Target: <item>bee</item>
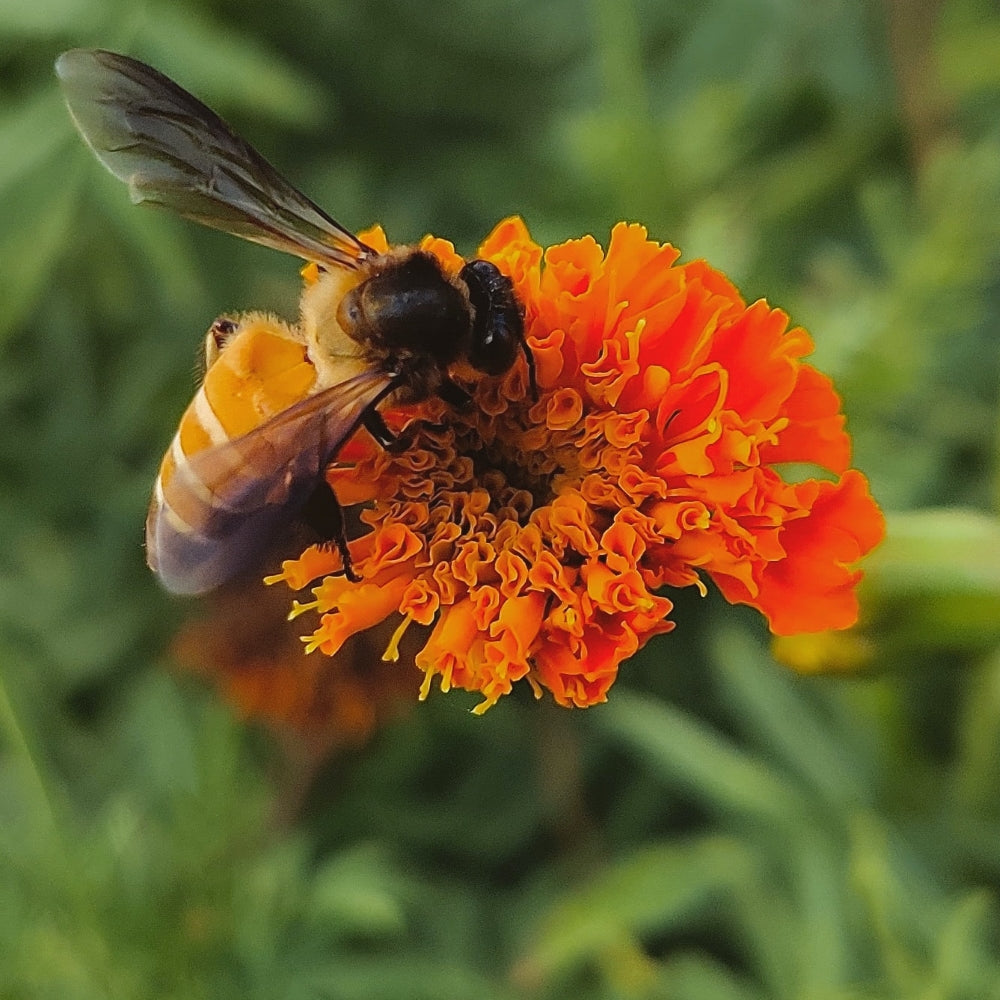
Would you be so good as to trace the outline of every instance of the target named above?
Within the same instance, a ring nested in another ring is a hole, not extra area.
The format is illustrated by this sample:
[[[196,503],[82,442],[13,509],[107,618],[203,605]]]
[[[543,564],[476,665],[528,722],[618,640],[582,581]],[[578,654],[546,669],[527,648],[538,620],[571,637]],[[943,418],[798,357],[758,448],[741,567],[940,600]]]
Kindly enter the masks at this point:
[[[170,592],[203,594],[257,564],[281,529],[294,518],[305,518],[340,552],[343,575],[356,582],[341,506],[323,474],[360,427],[388,450],[406,447],[388,428],[378,406],[389,399],[408,404],[437,396],[453,408],[469,409],[473,396],[451,376],[458,363],[489,376],[503,375],[524,357],[531,394],[537,399],[533,356],[525,339],[523,312],[510,280],[489,261],[476,259],[449,275],[432,255],[412,246],[397,246],[382,254],[358,239],[300,192],[210,109],[170,79],[140,61],[104,50],[74,49],[59,56],[56,69],[73,122],[101,163],[129,186],[133,201],[163,206],[184,217],[302,258],[314,265],[315,280],[304,288],[297,326],[260,314],[217,320],[207,335],[207,371],[161,464],[145,523],[148,565]]]

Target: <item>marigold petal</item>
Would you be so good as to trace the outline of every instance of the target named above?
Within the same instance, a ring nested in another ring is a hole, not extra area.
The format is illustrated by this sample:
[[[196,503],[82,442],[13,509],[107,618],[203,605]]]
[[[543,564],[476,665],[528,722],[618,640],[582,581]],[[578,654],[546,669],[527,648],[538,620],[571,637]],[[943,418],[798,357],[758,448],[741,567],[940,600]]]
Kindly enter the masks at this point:
[[[314,580],[336,571],[340,568],[340,556],[328,547],[315,545],[308,548],[296,559],[283,561],[281,573],[265,578],[265,583],[270,584],[285,581],[292,590],[301,590]]]
[[[686,501],[664,501],[654,504],[650,510],[650,515],[661,538],[672,540],[678,539],[685,534],[703,531],[709,527],[711,518],[710,512],[703,502],[695,500]]]
[[[539,681],[551,692],[556,703],[564,707],[586,707],[606,701],[608,691],[617,676],[617,667],[598,672],[593,670],[583,671],[581,658],[563,642],[547,637],[535,652],[535,673]]]
[[[512,660],[517,662],[519,668],[527,669],[526,659],[541,626],[546,604],[546,597],[542,594],[532,592],[523,594],[500,604],[498,617],[489,626],[489,634],[491,639],[498,643],[503,637],[509,637],[509,646],[505,647]]]
[[[510,277],[519,291],[521,301],[530,304],[537,300],[538,270],[543,254],[542,248],[532,240],[522,218],[514,216],[501,221],[479,248],[479,256],[494,262],[502,272]]]
[[[527,570],[527,579],[533,589],[552,594],[562,602],[572,602],[574,598],[575,570],[565,565],[550,551],[542,551]]]
[[[505,598],[512,598],[521,592],[528,580],[528,568],[523,559],[507,548],[501,548],[495,564],[495,569],[500,579],[499,589]]]
[[[654,426],[666,442],[674,442],[673,449],[685,441],[701,439],[707,434],[712,440],[718,436],[718,419],[726,399],[729,387],[729,372],[717,365],[713,364],[701,367],[687,378],[675,381],[661,398],[650,401],[655,413]],[[676,464],[678,471],[686,470],[687,466],[678,460]],[[661,459],[661,468],[669,467]]]
[[[763,565],[759,572],[759,591],[750,602],[767,616],[772,632],[779,635],[847,628],[857,622],[858,604],[855,588],[863,573],[854,566],[884,537],[884,520],[869,491],[866,479],[856,470],[848,470],[838,483],[821,483],[809,515],[789,522],[782,531],[781,539],[786,557]]]
[[[536,327],[530,327],[526,338],[528,345],[532,352],[535,364],[537,384],[544,390],[557,385],[566,365],[566,359],[564,348],[566,341],[565,331],[557,328],[540,333]]]
[[[311,651],[317,649],[329,657],[335,655],[349,636],[367,629],[382,621],[396,610],[408,582],[404,574],[376,583],[358,583],[338,596],[336,609],[322,616],[320,626],[307,642],[307,648]]]
[[[415,658],[415,663],[425,674],[425,685],[421,689],[421,699],[426,698],[432,678],[436,675],[442,676],[442,689],[446,681],[450,685],[454,671],[468,660],[472,644],[480,632],[477,622],[478,612],[472,601],[465,600],[444,608],[427,642]]]
[[[367,229],[360,231],[357,235],[359,240],[380,253],[385,253],[389,248],[388,241],[382,225],[376,224]]]
[[[771,309],[764,300],[758,300],[730,322],[720,325],[713,336],[712,355],[729,371],[742,373],[740,379],[733,382],[726,397],[726,406],[745,417],[771,418],[779,412],[779,407],[787,399],[795,385],[799,367],[798,357],[801,344],[797,336],[787,337],[788,317],[782,310]]]
[[[586,586],[588,596],[598,610],[612,615],[622,612],[647,611],[653,607],[653,602],[638,571],[634,568],[616,572],[603,563],[591,562],[584,565],[581,571],[582,578]]]
[[[496,588],[487,586],[477,588],[470,593],[470,601],[474,610],[476,624],[479,631],[484,633],[493,624],[501,610],[506,604]]]
[[[615,522],[601,535],[600,548],[606,555],[606,565],[610,570],[620,572],[637,568],[646,550],[646,543],[634,525],[624,518],[616,517]]]
[[[570,549],[581,555],[589,556],[596,553],[599,542],[592,529],[594,513],[578,491],[568,491],[556,497],[550,505],[535,512],[531,522],[544,533],[557,557],[561,558]]]
[[[431,235],[425,235],[420,244],[420,248],[426,252],[432,254],[444,267],[449,274],[457,274],[465,264],[464,260],[456,251],[454,245],[451,241]]]
[[[400,599],[398,610],[418,623],[425,626],[432,624],[440,607],[440,597],[438,593],[424,577],[416,577],[408,583]]]
[[[585,386],[590,397],[597,402],[614,408],[628,384],[639,372],[640,368],[638,360],[639,342],[646,324],[643,318],[634,328],[612,337],[605,337],[601,346],[599,355],[594,362],[584,362],[580,367],[580,373],[586,377]]]
[[[390,566],[411,561],[423,550],[423,542],[413,530],[399,521],[393,521],[374,534],[374,543],[361,568],[366,576],[372,576]]]
[[[849,468],[851,457],[851,442],[845,428],[846,419],[840,411],[840,400],[830,379],[809,365],[801,365],[795,386],[783,405],[782,412],[787,421],[774,443],[761,446],[760,461],[769,464],[788,462],[811,462],[839,475]]]
[[[545,426],[550,430],[565,430],[575,425],[581,418],[583,414],[583,402],[578,392],[570,387],[564,387],[550,394],[544,402],[545,409],[544,418]]]

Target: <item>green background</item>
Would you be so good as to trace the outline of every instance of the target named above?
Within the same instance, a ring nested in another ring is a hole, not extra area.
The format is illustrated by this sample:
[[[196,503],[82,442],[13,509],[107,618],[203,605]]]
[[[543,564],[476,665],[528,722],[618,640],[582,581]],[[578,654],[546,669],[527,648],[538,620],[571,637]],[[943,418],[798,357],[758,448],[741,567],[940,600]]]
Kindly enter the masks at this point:
[[[1000,998],[1000,551],[997,398],[1000,377],[1000,12],[985,0],[716,0],[712,4],[550,0],[488,2],[0,0],[0,997],[7,998],[740,998]],[[890,517],[890,538],[869,565],[862,642],[870,657],[862,676],[798,676],[775,663],[759,615],[680,593],[676,628],[625,666],[608,705],[573,713],[513,695],[479,720],[473,695],[441,694],[319,768],[288,740],[238,720],[209,687],[170,671],[166,646],[192,606],[163,596],[143,565],[140,528],[156,464],[192,391],[192,359],[208,322],[225,309],[258,307],[295,315],[296,264],[282,256],[129,204],[125,190],[93,161],[71,129],[50,68],[59,51],[78,44],[120,49],[156,65],[215,107],[302,188],[352,229],[380,220],[400,243],[433,230],[469,252],[501,216],[521,212],[542,244],[609,228],[624,217],[725,270],[750,299],[765,295],[816,336],[816,364],[836,378],[856,441],[856,459]]]

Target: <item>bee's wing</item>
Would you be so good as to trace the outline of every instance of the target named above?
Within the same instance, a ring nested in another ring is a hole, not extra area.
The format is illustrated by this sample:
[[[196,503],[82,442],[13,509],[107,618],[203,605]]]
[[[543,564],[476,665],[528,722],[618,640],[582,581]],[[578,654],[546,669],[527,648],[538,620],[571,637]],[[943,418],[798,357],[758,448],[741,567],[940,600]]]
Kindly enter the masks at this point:
[[[174,82],[147,65],[126,56],[98,49],[74,49],[61,54],[55,65],[72,118],[80,132],[100,161],[117,177],[129,185],[133,200],[161,205],[198,222],[313,261],[353,269],[360,260],[375,253],[285,180],[252,146],[235,134],[221,118]]]
[[[306,398],[245,435],[201,451],[186,459],[175,454],[175,469],[165,486],[158,479],[146,523],[147,561],[166,588],[176,593],[196,594],[210,590],[257,563],[277,532],[303,508],[324,471],[358,427],[366,412],[397,387],[399,377],[372,369]]]

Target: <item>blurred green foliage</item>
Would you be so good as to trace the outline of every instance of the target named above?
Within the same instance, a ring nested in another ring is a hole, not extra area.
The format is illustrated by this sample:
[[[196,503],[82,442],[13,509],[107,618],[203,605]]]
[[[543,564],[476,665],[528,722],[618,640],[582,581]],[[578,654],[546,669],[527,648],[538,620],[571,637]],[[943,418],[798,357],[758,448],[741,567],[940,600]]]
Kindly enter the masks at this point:
[[[524,0],[267,4],[261,0],[0,0],[0,996],[7,998],[688,998],[692,999],[1000,998],[1000,549],[997,403],[1000,365],[1000,13],[984,0],[718,0],[712,5]],[[210,320],[229,308],[296,309],[296,264],[277,255],[130,205],[122,187],[95,165],[71,129],[50,70],[55,55],[74,44],[121,49],[155,64],[218,109],[306,191],[353,229],[380,220],[397,242],[434,230],[468,252],[503,214],[522,213],[542,243],[607,229],[624,217],[725,269],[750,298],[765,294],[816,335],[816,362],[838,380],[856,439],[856,460],[893,519],[865,586],[868,671],[863,677],[798,677],[772,662],[759,620],[716,599],[678,595],[677,628],[627,665],[608,705],[575,714],[514,696],[478,720],[461,694],[439,696],[315,773],[230,713],[213,692],[168,673],[165,647],[188,608],[161,595],[143,566],[140,524],[157,461],[192,388],[192,355]]]

